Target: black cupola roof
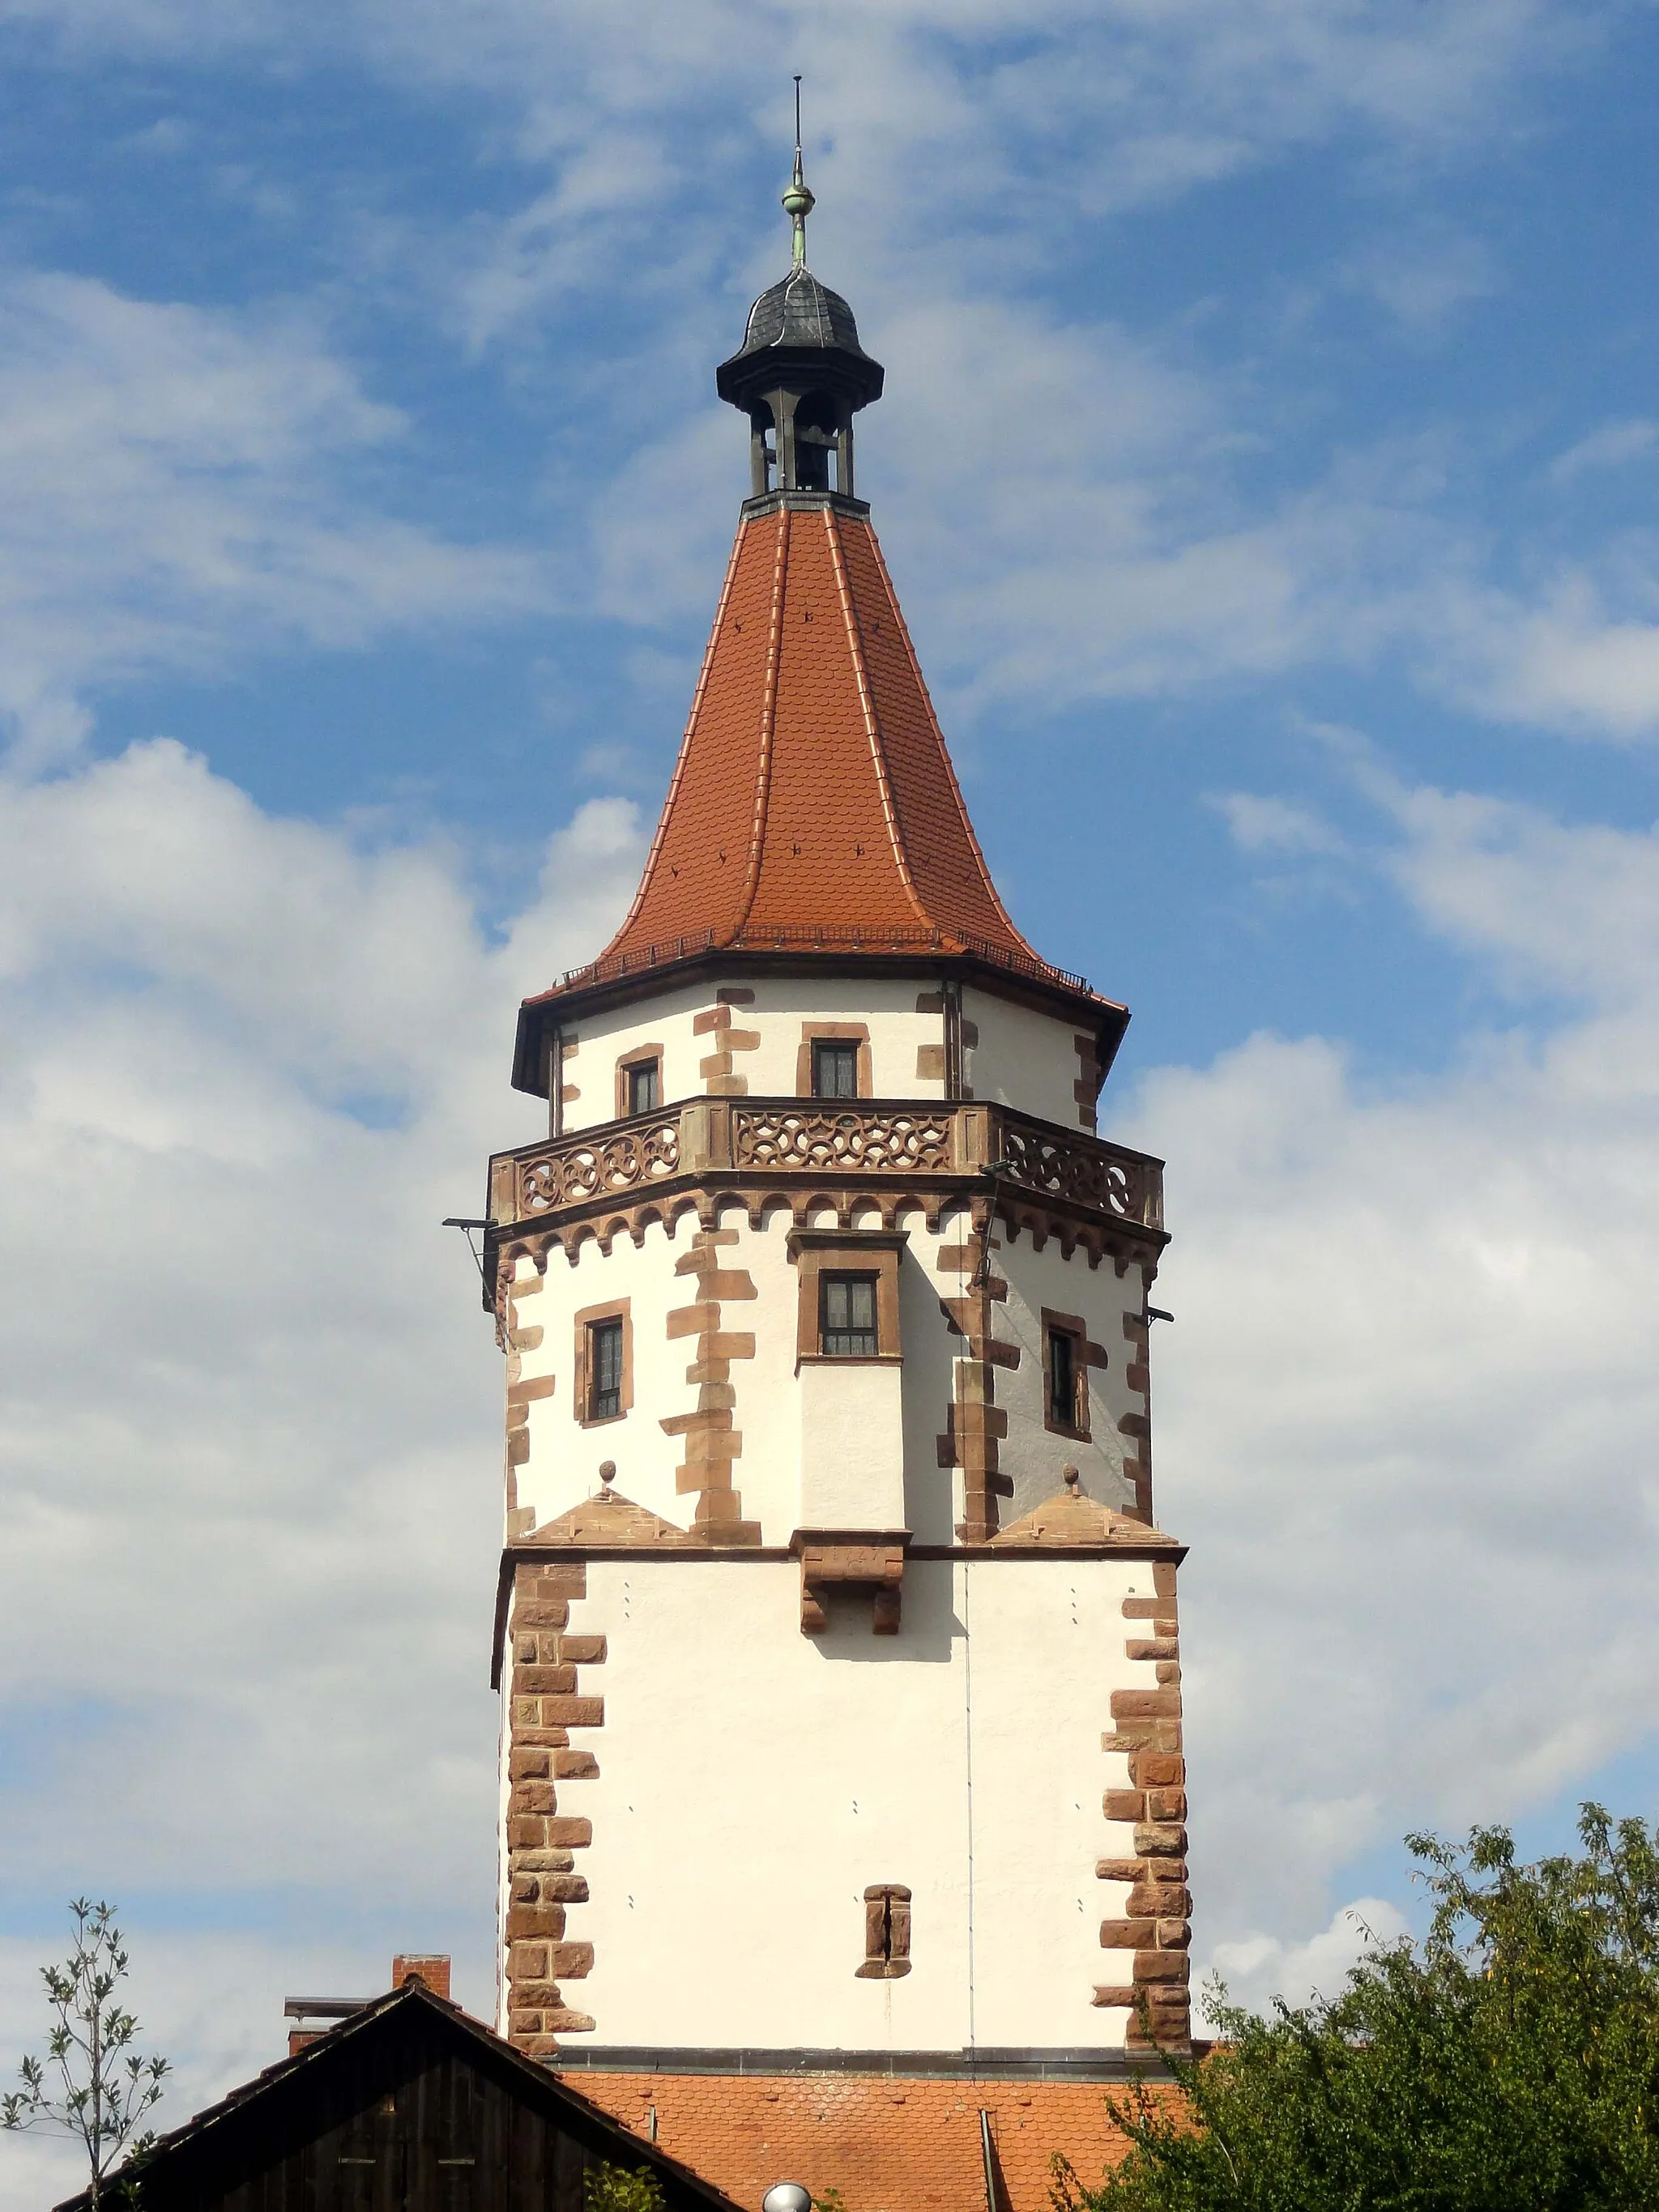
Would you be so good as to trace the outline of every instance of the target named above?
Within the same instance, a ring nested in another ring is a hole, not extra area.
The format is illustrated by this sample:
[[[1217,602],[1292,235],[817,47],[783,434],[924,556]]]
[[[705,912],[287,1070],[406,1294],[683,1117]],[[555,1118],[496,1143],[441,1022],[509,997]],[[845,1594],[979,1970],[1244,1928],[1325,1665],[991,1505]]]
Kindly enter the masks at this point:
[[[779,368],[824,369],[824,381],[845,392],[859,408],[880,396],[884,379],[884,368],[861,349],[853,310],[846,301],[802,265],[761,295],[751,307],[742,347],[716,370],[717,392],[723,399],[741,407],[775,381]]]
[[[845,299],[823,284],[810,270],[801,266],[761,295],[750,309],[744,343],[736,359],[779,344],[835,348],[867,359],[860,343],[854,313]]]
[[[793,180],[781,198],[793,232],[791,272],[757,297],[750,311],[743,345],[716,372],[717,392],[726,402],[747,410],[782,384],[793,386],[798,396],[816,388],[836,396],[843,420],[881,395],[885,372],[860,346],[854,313],[845,299],[823,284],[805,265],[805,224],[815,199],[804,180],[799,123],[799,82],[797,78],[797,139]]]

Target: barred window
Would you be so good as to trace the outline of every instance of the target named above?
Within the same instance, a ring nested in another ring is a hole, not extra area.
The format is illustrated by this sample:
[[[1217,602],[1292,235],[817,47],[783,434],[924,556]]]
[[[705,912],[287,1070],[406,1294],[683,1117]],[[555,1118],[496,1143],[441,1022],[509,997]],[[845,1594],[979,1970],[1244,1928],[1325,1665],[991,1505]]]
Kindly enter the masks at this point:
[[[660,1061],[654,1058],[629,1065],[627,1070],[627,1110],[631,1115],[640,1115],[656,1111],[660,1103]]]
[[[1088,1439],[1091,1427],[1088,1368],[1105,1365],[1104,1352],[1089,1341],[1083,1318],[1043,1310],[1042,1316],[1043,1358],[1043,1419],[1048,1431],[1079,1439]]]
[[[1077,1372],[1074,1340],[1069,1332],[1051,1328],[1048,1333],[1048,1390],[1050,1419],[1064,1425],[1075,1425],[1077,1419]]]
[[[812,1096],[823,1099],[853,1099],[858,1096],[858,1042],[854,1040],[817,1039],[811,1042]]]
[[[590,1384],[589,1419],[596,1420],[614,1418],[623,1411],[623,1328],[620,1319],[600,1322],[591,1325],[588,1367]]]
[[[876,1279],[873,1275],[823,1274],[821,1278],[821,1351],[824,1356],[835,1358],[874,1358],[878,1353]]]

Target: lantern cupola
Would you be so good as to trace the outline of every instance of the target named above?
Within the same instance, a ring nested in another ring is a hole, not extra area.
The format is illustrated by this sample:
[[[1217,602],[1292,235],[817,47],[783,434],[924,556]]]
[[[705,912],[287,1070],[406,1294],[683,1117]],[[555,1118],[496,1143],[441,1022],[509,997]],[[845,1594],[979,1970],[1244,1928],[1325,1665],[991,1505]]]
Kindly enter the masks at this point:
[[[815,199],[805,182],[799,137],[793,174],[782,202],[794,228],[792,266],[788,275],[762,294],[750,309],[743,344],[716,372],[719,396],[747,414],[750,427],[751,496],[763,497],[773,490],[854,493],[853,415],[881,395],[884,370],[860,344],[855,319],[848,303],[811,273],[805,263],[805,222]]]

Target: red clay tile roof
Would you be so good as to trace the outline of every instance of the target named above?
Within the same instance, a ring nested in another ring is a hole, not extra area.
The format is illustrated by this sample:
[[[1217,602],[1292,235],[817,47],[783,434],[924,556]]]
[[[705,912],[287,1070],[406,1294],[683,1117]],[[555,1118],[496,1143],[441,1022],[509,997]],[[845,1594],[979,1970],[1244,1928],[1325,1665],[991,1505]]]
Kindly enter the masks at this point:
[[[717,2075],[584,2071],[578,2076],[587,2096],[647,2138],[655,2107],[658,2146],[753,2212],[770,2185],[785,2179],[801,2182],[819,2200],[837,2190],[848,2212],[988,2212],[980,2112],[989,2112],[998,2212],[1050,2212],[1051,2157],[1064,2153],[1085,2184],[1094,2186],[1128,2147],[1106,2111],[1109,2095],[1122,2106],[1133,2102],[1129,2084],[1054,2079],[939,2079],[833,2073]],[[1152,2090],[1158,2097],[1177,2094],[1166,2084]]]
[[[1077,990],[1081,983],[1044,963],[1014,928],[994,890],[975,839],[889,575],[868,519],[827,501],[781,505],[741,521],[671,788],[635,904],[599,961],[565,979],[577,988],[707,950],[734,947],[968,951]]]

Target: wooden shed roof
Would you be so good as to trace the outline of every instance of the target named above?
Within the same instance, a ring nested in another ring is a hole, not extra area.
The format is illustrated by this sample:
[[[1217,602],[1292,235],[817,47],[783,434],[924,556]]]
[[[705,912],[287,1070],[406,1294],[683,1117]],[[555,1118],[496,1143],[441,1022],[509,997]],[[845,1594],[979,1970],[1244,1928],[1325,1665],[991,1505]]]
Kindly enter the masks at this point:
[[[360,2010],[166,2135],[123,2176],[140,2180],[147,2212],[584,2212],[582,2174],[599,2162],[651,2171],[672,2212],[737,2212],[730,2198],[617,2121],[568,2082],[415,1980]],[[90,2193],[82,2192],[56,2212],[88,2212]]]

